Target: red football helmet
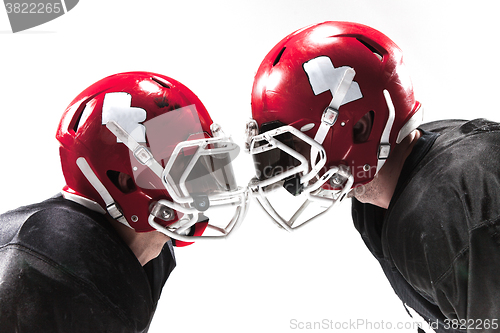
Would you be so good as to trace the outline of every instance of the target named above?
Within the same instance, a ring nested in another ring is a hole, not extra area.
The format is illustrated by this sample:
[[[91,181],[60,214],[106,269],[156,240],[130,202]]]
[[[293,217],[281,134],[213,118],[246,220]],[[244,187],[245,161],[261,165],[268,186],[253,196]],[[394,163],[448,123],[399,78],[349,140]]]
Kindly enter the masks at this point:
[[[132,72],[113,75],[96,82],[75,98],[63,115],[58,128],[56,137],[60,143],[60,154],[63,172],[66,182],[63,192],[64,197],[110,216],[138,232],[161,231],[174,240],[176,246],[187,245],[198,239],[226,237],[243,219],[247,205],[247,191],[236,185],[231,163],[240,149],[212,120],[204,106],[194,93],[179,82],[166,76],[145,72]],[[221,226],[209,221],[213,207],[232,206],[229,222]],[[207,235],[207,227],[214,231],[215,235]]]
[[[387,158],[395,145],[420,125],[422,118],[422,109],[414,97],[411,81],[402,59],[402,53],[395,43],[378,31],[361,24],[345,22],[326,22],[301,29],[287,36],[268,53],[258,69],[253,86],[251,105],[253,118],[248,123],[246,149],[253,155],[257,174],[250,184],[259,201],[273,218],[283,227],[288,230],[295,228],[297,218],[311,201],[319,202],[325,209],[344,198],[349,190],[372,180]],[[268,194],[283,187],[295,196],[302,193],[306,198],[306,202],[289,220],[280,215],[267,198]],[[370,119],[371,131],[366,138],[358,141],[354,135],[355,125],[362,119]]]

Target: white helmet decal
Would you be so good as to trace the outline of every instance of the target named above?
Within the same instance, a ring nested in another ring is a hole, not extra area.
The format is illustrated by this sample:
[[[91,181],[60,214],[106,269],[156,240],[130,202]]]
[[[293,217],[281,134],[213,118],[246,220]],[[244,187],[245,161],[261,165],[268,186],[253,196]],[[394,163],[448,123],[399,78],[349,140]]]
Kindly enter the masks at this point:
[[[115,92],[111,93],[107,93],[104,98],[102,110],[102,124],[105,125],[110,121],[114,121],[133,137],[138,142],[146,142],[145,133],[146,129],[145,126],[140,123],[146,120],[147,113],[144,109],[136,107],[131,107],[131,101],[132,97],[130,94],[123,92]],[[122,142],[119,137],[116,142]]]
[[[326,56],[320,56],[309,61],[303,64],[304,71],[307,73],[310,84],[315,96],[328,90],[330,90],[333,97],[341,84],[345,73],[349,69],[353,68],[346,66],[335,68],[330,58]],[[339,106],[343,105],[361,98],[363,97],[361,91],[357,82],[353,81],[352,82],[345,96]]]

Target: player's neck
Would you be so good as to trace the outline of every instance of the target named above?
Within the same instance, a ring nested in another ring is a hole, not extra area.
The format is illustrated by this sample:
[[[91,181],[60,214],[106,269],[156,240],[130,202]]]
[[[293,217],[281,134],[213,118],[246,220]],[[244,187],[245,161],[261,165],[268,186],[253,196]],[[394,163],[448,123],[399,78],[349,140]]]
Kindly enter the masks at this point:
[[[395,147],[387,161],[372,181],[365,185],[364,189],[355,191],[355,196],[359,201],[372,204],[386,209],[388,208],[396,187],[401,171],[406,160],[413,148],[415,144],[421,135],[420,131],[416,130],[409,135],[399,144]]]
[[[139,233],[115,220],[109,218],[112,224],[119,234],[135,255],[142,266],[159,255],[164,245],[169,239],[169,237],[157,231],[154,231]]]

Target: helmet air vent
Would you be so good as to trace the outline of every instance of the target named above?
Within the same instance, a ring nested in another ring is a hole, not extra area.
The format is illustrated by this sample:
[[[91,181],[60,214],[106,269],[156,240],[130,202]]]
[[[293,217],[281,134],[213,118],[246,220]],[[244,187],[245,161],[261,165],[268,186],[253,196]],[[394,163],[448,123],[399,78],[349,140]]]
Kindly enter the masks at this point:
[[[275,59],[273,63],[273,67],[277,65],[279,62],[286,48],[287,47],[283,47]]]
[[[80,124],[84,109],[80,109],[82,110],[78,110],[78,112],[75,118],[74,124],[72,129],[76,134],[80,126]]]
[[[154,76],[150,79],[159,85],[165,88],[171,89],[171,84],[167,81],[161,78]]]
[[[372,45],[368,44],[367,42],[362,40],[358,38],[355,38],[366,47],[381,61],[383,61],[383,57],[381,53],[375,49]]]
[[[77,133],[82,125],[84,125],[87,120],[87,119],[93,111],[96,103],[96,101],[92,99],[92,97],[82,102],[75,113],[72,122],[72,126],[70,123],[70,129],[72,129],[74,133]]]

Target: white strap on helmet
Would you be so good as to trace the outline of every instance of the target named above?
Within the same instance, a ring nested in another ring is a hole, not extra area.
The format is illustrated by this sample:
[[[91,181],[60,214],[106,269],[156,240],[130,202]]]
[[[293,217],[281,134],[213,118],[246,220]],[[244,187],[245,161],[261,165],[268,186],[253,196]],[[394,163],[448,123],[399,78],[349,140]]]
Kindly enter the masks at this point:
[[[401,129],[398,134],[398,136],[396,140],[396,144],[398,144],[407,136],[421,125],[423,121],[423,115],[424,111],[422,110],[424,109],[420,104],[417,109],[413,115],[405,124]]]
[[[112,218],[131,228],[132,228],[127,221],[120,210],[116,205],[113,199],[110,194],[102,183],[98,178],[84,157],[79,157],[76,162],[76,163],[84,175],[90,183],[96,190],[99,194],[105,203],[106,209]]]
[[[378,153],[378,157],[377,168],[376,173],[380,170],[389,156],[391,147],[390,146],[390,134],[394,123],[395,115],[395,110],[390,93],[385,89],[383,92],[388,108],[389,114],[388,119],[384,128],[379,146]]]
[[[330,128],[330,127],[334,125],[337,119],[339,111],[338,111],[351,85],[355,75],[355,71],[351,68],[347,68],[339,85],[337,89],[333,95],[333,97],[328,107],[324,111],[322,115],[321,123],[317,132],[314,139],[318,143],[322,144]]]
[[[154,158],[151,152],[145,146],[141,145],[126,131],[116,122],[111,120],[106,123],[106,127],[120,140],[126,145],[133,154],[136,159],[142,164],[148,166],[161,180],[162,174],[164,169]]]
[[[321,123],[315,136],[314,140],[320,144],[323,143],[329,130],[335,123],[338,117],[339,111],[338,111],[353,81],[355,75],[355,71],[351,68],[347,68],[339,84],[337,89],[333,95],[332,99],[328,107],[324,111],[322,115]],[[311,147],[311,164],[313,168],[315,164],[318,152],[317,148]]]

